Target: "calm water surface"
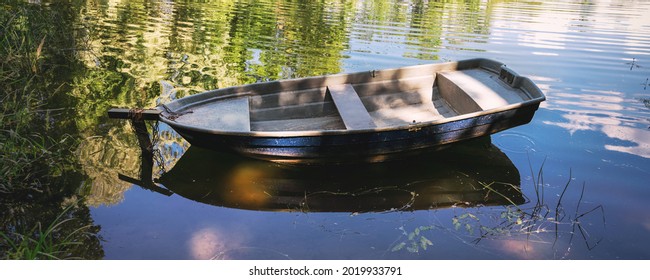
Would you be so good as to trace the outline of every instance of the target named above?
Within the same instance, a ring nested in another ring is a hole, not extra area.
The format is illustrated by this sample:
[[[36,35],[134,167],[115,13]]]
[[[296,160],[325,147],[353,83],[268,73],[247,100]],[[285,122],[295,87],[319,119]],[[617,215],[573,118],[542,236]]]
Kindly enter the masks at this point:
[[[101,226],[102,247],[106,259],[650,259],[650,203],[650,29],[650,1],[199,1],[87,1],[71,7],[78,15],[74,30],[85,72],[74,79],[77,88],[69,94],[79,100],[77,126],[82,144],[77,152],[84,179],[86,201],[95,224]],[[407,162],[343,168],[292,168],[215,153],[192,147],[162,123],[154,133],[160,154],[153,169],[157,193],[149,183],[133,184],[118,178],[139,178],[141,161],[136,138],[127,122],[106,119],[105,112],[111,105],[151,107],[160,102],[209,89],[263,81],[449,61],[476,57],[496,59],[535,81],[548,97],[531,123],[438,153],[419,157]]]

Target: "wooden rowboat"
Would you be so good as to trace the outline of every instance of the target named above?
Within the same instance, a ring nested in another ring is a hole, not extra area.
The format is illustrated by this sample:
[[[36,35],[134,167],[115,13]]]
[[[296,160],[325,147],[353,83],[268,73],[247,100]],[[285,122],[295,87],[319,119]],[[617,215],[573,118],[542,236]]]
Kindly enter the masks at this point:
[[[546,99],[543,93],[530,79],[518,75],[501,63],[486,59],[473,59],[454,62],[424,65],[385,70],[379,70],[259,83],[213,90],[182,98],[135,115],[145,119],[157,119],[167,124],[193,145],[221,151],[232,151],[250,157],[284,163],[326,163],[377,162],[419,153],[425,150],[438,149],[448,144],[490,134],[530,122],[540,103]],[[113,109],[108,114],[114,118],[134,117],[133,111]]]

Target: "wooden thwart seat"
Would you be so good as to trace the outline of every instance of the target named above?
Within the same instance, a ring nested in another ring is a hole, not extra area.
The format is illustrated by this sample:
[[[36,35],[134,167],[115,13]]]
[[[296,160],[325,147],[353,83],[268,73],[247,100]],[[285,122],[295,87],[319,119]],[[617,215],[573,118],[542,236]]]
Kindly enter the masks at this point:
[[[349,84],[341,84],[339,85],[331,85],[327,87],[328,90],[345,125],[347,129],[370,129],[377,128],[372,118],[366,109],[354,88]]]

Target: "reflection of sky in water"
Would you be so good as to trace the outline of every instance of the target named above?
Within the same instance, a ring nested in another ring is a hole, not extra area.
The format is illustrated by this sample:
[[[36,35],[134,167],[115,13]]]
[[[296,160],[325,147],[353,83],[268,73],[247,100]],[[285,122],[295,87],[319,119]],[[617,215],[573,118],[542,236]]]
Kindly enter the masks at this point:
[[[232,238],[232,233],[224,233],[217,229],[209,227],[206,227],[198,230],[192,234],[188,243],[191,258],[201,260],[221,258],[222,259],[228,259],[228,256],[223,252],[226,252],[228,247],[239,247]]]
[[[551,13],[542,13],[529,20],[494,21],[493,28],[497,31],[491,35],[500,39],[501,43],[506,40],[523,47],[511,50],[521,56],[528,48],[532,54],[541,54],[546,57],[523,59],[519,64],[530,61],[543,67],[531,67],[528,72],[534,72],[531,76],[547,95],[548,101],[541,107],[558,112],[563,118],[559,120],[542,120],[543,124],[561,127],[574,136],[577,131],[598,131],[610,140],[603,140],[600,148],[650,158],[650,133],[649,128],[650,111],[643,107],[637,98],[643,95],[643,87],[638,84],[650,73],[643,67],[630,70],[631,61],[650,63],[650,52],[646,36],[636,32],[649,29],[647,19],[641,10],[627,8],[623,14],[611,9],[611,5],[620,8],[614,3],[601,3],[601,5],[588,5],[577,11],[558,11]],[[516,18],[518,13],[507,13]],[[522,12],[521,17],[529,16]]]

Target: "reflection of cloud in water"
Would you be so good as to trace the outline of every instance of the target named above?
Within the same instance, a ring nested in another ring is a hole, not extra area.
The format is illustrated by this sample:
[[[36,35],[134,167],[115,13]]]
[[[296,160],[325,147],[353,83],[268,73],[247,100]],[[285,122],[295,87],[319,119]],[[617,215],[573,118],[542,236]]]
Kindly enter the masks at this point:
[[[228,257],[223,255],[229,248],[236,247],[237,241],[227,237],[220,231],[214,228],[207,227],[209,228],[204,228],[197,231],[192,234],[188,243],[190,254],[193,259],[200,259],[204,260],[208,259],[212,259],[218,256],[222,259]]]
[[[631,142],[629,145],[604,145],[604,149],[632,154],[646,158],[650,158],[650,133],[647,129],[647,111],[634,107],[634,104],[627,104],[623,93],[614,91],[590,90],[582,90],[578,94],[562,92],[553,95],[562,99],[554,102],[549,108],[563,112],[562,116],[567,122],[544,121],[544,124],[565,128],[572,135],[578,131],[600,131],[610,138]]]
[[[605,145],[605,148],[609,150],[628,153],[640,156],[646,158],[650,158],[650,131],[635,128],[619,126],[604,126],[602,130],[605,133],[610,137],[635,143],[637,145],[627,146]]]
[[[575,111],[562,115],[569,122],[559,122],[543,121],[544,124],[557,126],[566,129],[571,135],[580,130],[589,131],[598,131],[602,132],[610,138],[631,142],[631,144],[626,146],[614,145],[604,145],[604,148],[608,150],[628,153],[646,158],[650,158],[650,131],[642,128],[630,127],[636,122],[632,121],[628,123],[622,121],[620,115],[615,113],[588,111]]]
[[[555,93],[554,96],[561,97],[565,99],[580,99],[580,101],[594,101],[598,103],[598,105],[607,104],[612,107],[608,108],[610,109],[615,108],[622,109],[622,105],[617,104],[625,101],[623,93],[609,90],[588,90],[584,89],[579,93]],[[590,107],[581,102],[578,104],[585,107]]]
[[[279,259],[283,260],[290,259],[289,255],[271,248],[250,246],[245,246],[246,237],[246,232],[238,231],[234,231],[231,229],[220,229],[208,226],[192,232],[187,244],[190,258],[201,260],[218,260],[241,259],[259,259],[272,260]]]
[[[520,259],[536,259],[541,257],[535,247],[535,243],[525,240],[501,240],[498,245],[500,245],[500,250],[510,255],[515,256]]]
[[[564,106],[562,107],[570,108],[574,106],[588,108],[594,110],[601,111],[605,111],[611,114],[618,115],[618,114],[612,112],[624,111],[626,108],[619,104],[613,104],[608,102],[596,100],[582,99],[584,100],[558,100],[554,103]]]
[[[573,111],[563,115],[562,116],[569,122],[559,122],[543,121],[544,124],[557,126],[568,130],[571,135],[578,131],[584,130],[587,131],[589,130],[598,131],[600,127],[604,125],[611,126],[617,126],[621,124],[621,121],[617,119],[621,115],[617,114],[606,114],[600,111]]]

